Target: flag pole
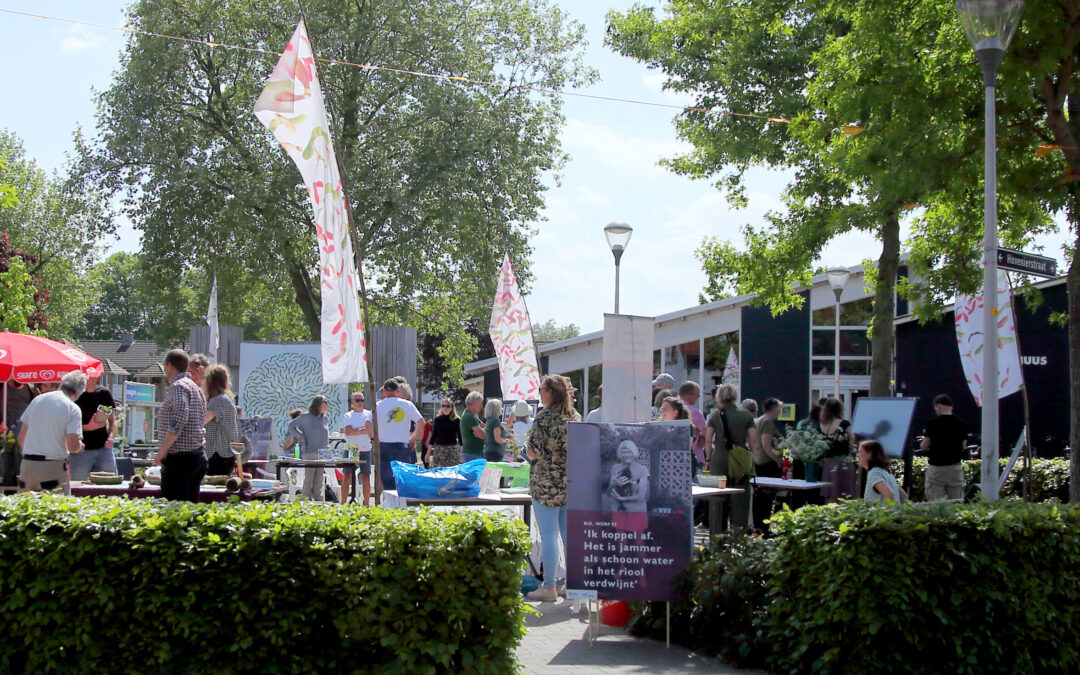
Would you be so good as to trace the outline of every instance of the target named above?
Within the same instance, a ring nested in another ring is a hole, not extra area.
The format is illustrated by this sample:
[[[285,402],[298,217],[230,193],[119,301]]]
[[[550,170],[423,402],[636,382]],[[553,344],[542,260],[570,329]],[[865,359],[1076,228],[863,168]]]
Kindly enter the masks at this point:
[[[363,257],[359,243],[359,238],[354,216],[352,204],[349,198],[351,192],[340,149],[337,142],[341,134],[332,134],[331,140],[342,186],[351,242],[353,250],[354,263],[357,269],[365,344],[365,362],[368,376],[366,398],[371,398],[372,424],[372,470],[374,477],[375,504],[380,505],[382,492],[379,429],[379,423],[376,408],[378,391],[375,387],[372,354],[371,328],[363,267]],[[297,1],[302,20],[307,28],[308,38],[314,60],[318,62],[319,58],[306,16],[302,0]],[[324,96],[324,101],[333,119],[337,119],[329,96]]]

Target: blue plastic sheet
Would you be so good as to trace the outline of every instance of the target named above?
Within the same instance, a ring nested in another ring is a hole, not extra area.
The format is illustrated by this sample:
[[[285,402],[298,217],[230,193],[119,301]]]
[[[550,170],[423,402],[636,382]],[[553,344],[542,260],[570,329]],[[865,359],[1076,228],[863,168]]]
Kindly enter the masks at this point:
[[[399,496],[406,498],[422,499],[439,498],[462,498],[477,497],[480,492],[480,478],[486,464],[484,459],[476,459],[457,466],[426,469],[421,466],[396,461],[392,461],[391,465]]]

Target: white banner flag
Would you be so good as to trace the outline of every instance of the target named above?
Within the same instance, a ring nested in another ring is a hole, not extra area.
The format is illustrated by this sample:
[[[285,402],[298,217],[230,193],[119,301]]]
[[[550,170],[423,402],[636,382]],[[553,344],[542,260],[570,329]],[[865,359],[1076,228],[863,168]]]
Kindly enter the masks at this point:
[[[503,400],[538,400],[540,383],[537,355],[533,341],[530,319],[508,256],[505,254],[489,323],[489,331],[499,364]]]
[[[217,300],[217,290],[216,275],[214,275],[208,308],[206,316],[206,322],[209,327],[210,331],[208,351],[211,358],[216,360],[220,345],[219,332],[219,326]]]
[[[738,385],[740,382],[740,368],[738,358],[733,348],[731,346],[722,377],[722,382]]]
[[[957,296],[955,304],[954,313],[957,341],[963,368],[968,385],[978,405],[982,407],[983,393],[984,305],[982,292],[974,296]],[[999,269],[997,283],[998,382],[999,399],[1019,391],[1022,381],[1021,362],[1017,344],[1016,329],[1011,299],[1011,292],[1007,275]]]
[[[255,114],[272,133],[296,164],[302,176],[312,206],[320,258],[321,322],[321,347],[323,378],[325,383],[345,383],[367,380],[364,334],[358,299],[358,279],[352,253],[344,192],[331,139],[315,61],[304,23],[301,20],[255,105]]]

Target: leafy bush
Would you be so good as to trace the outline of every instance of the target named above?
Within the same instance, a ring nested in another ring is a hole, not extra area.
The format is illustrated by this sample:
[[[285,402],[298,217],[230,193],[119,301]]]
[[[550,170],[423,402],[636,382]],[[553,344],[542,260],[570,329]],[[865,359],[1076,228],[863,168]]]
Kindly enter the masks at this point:
[[[1045,459],[1033,458],[1031,469],[1031,501],[1038,502],[1068,503],[1069,463],[1068,459]],[[925,470],[928,462],[926,457],[920,456],[913,459],[912,484],[909,494],[912,501],[925,501]],[[1019,459],[999,492],[1002,497],[1022,498],[1024,470],[1021,458]],[[981,482],[981,460],[969,460],[963,462],[966,485]],[[903,462],[899,460],[891,460],[891,471],[899,483],[903,476]],[[1008,460],[1002,457],[999,461],[1003,472]]]
[[[756,537],[723,535],[715,540],[712,547],[699,549],[690,566],[679,576],[677,583],[684,596],[684,600],[671,604],[672,640],[694,650],[717,656],[726,662],[745,667],[763,666],[767,652],[760,625],[765,616],[770,576],[769,566],[773,545],[772,541]],[[632,633],[663,639],[665,633],[665,603],[635,603],[630,629]]]
[[[941,503],[882,508],[852,502],[777,514],[772,525],[778,535],[771,565],[771,596],[766,622],[768,643],[774,652],[770,666],[775,672],[1064,673],[1080,671],[1080,644],[1075,637],[1080,628],[1080,507],[1006,502],[965,505]]]
[[[196,505],[147,500],[87,499],[27,495],[0,499],[0,611],[9,625],[0,661],[2,672],[102,672],[219,673],[370,672],[411,673],[462,672],[504,673],[516,669],[514,650],[524,632],[520,578],[528,537],[520,522],[474,513],[437,514],[426,511],[263,504]]]

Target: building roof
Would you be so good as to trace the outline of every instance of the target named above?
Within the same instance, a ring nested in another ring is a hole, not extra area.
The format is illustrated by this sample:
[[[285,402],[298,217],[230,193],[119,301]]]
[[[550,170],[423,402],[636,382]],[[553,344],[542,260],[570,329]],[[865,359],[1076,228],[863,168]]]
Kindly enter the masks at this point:
[[[130,375],[129,371],[123,368],[110,358],[101,358],[104,368],[104,374],[107,374],[125,377]]]
[[[77,346],[90,355],[101,360],[103,364],[109,361],[127,374],[136,373],[155,363],[160,364],[163,359],[165,351],[161,349],[152,341],[133,341],[126,344],[121,340],[81,340]]]
[[[151,364],[139,371],[135,373],[134,377],[139,378],[164,378],[165,374],[162,363],[159,361]]]

